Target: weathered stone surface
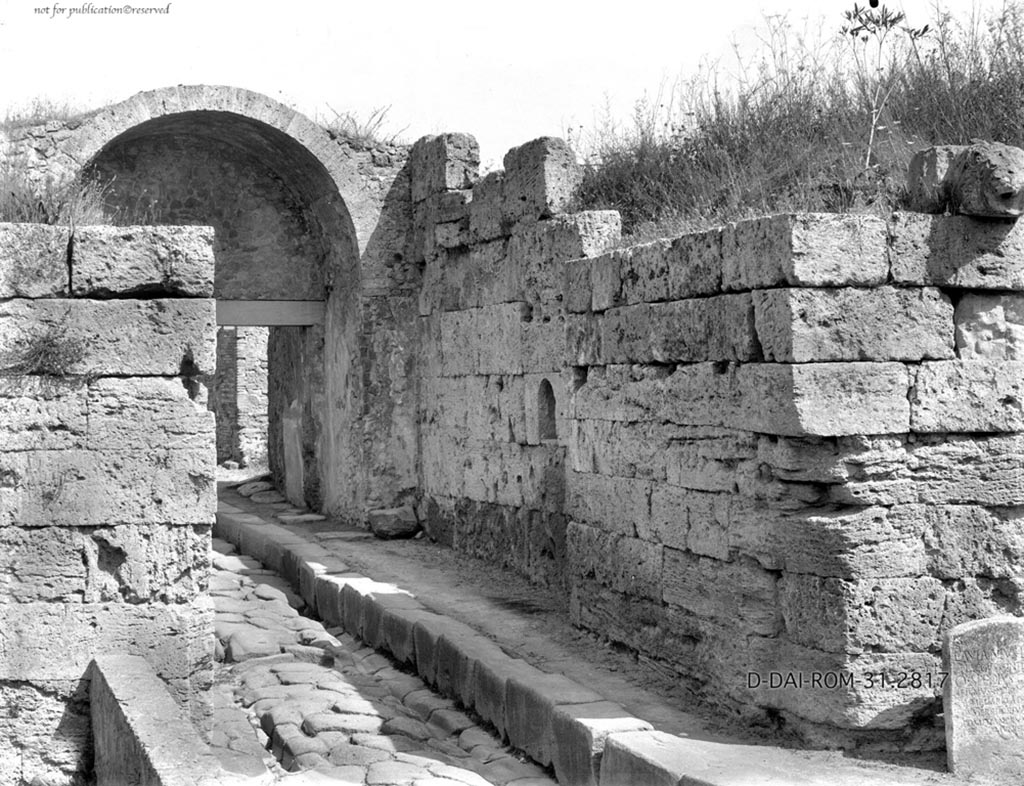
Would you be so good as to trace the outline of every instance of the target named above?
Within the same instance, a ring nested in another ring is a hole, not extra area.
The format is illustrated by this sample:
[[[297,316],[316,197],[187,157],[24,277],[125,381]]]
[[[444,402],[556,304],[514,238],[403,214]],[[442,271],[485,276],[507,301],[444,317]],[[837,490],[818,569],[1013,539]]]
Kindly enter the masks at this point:
[[[963,360],[987,359],[991,361],[1010,360],[1024,360],[1024,295],[1000,293],[987,294],[966,293],[957,304],[954,317],[957,354]]]
[[[582,179],[582,168],[577,164],[575,154],[561,138],[542,137],[508,151],[504,158],[505,177],[503,199],[503,214],[512,222],[522,220],[533,221],[564,212]]]
[[[72,295],[79,297],[130,295],[209,298],[213,296],[214,280],[213,227],[181,226],[140,226],[128,227],[86,226],[76,229],[72,261]]]
[[[473,188],[473,196],[469,207],[470,213],[470,237],[473,242],[481,242],[495,239],[508,234],[508,228],[502,216],[505,173],[501,171],[494,171],[487,174],[478,181]]]
[[[104,450],[130,446],[134,449],[155,449],[166,448],[207,450],[214,428],[213,413],[192,399],[186,386],[180,379],[147,378],[111,379],[97,379],[89,385],[88,406],[88,448]]]
[[[20,224],[0,223],[0,298],[40,298],[67,295],[69,290],[68,249],[71,230],[67,227],[52,226],[37,224]]]
[[[89,668],[91,713],[93,721],[97,783],[129,783],[142,776],[143,782],[166,783],[177,782],[208,786],[227,780],[224,773],[209,747],[169,693],[163,682],[147,661],[139,655],[110,654],[98,658]]]
[[[443,191],[467,189],[472,187],[477,178],[480,161],[478,144],[471,135],[462,133],[446,133],[440,135],[423,137],[414,144],[410,154],[410,163],[413,173],[411,180],[413,202],[419,202]]]
[[[907,200],[909,209],[916,212],[942,214],[949,205],[948,171],[957,154],[962,150],[962,146],[950,145],[938,145],[918,151],[912,157],[908,168],[907,185]]]
[[[737,428],[772,434],[838,436],[863,433],[878,434],[907,432],[911,410],[907,397],[909,382],[906,367],[898,363],[839,363],[779,364],[753,363],[727,366],[711,363],[699,363],[675,369],[611,366],[597,372],[592,368],[586,382],[574,395],[572,414],[578,418],[626,421],[659,421],[685,425],[701,425]]]
[[[760,360],[760,350],[754,326],[754,310],[748,293],[643,305],[608,309],[604,314],[601,326],[601,355],[604,363],[726,361]]]
[[[124,602],[137,603],[158,601],[176,603],[186,602],[204,591],[209,564],[208,549],[208,529],[177,526],[143,525],[133,526],[87,528],[44,527],[40,528],[0,527],[0,595],[2,602],[59,601],[66,603]]]
[[[978,142],[965,146],[943,145],[917,152],[911,160],[908,175],[908,203],[911,210],[929,213],[943,213],[947,208],[955,214],[992,218],[1018,218],[1024,211],[1024,150],[997,142]]]
[[[874,579],[854,582],[803,574],[787,574],[781,579],[779,597],[786,633],[792,640],[809,647],[838,652],[860,653],[866,650],[880,652],[920,651],[929,649],[938,638],[946,602],[946,592],[941,581],[932,577]]]
[[[117,300],[15,300],[0,303],[0,363],[7,368],[22,368],[36,357],[43,346],[59,346],[67,349],[60,369],[41,369],[55,375],[158,375],[190,377],[215,371],[216,334],[214,301],[205,299]]]
[[[652,730],[650,723],[635,717],[613,702],[603,701],[589,704],[563,705],[556,708],[553,720],[553,731],[556,742],[553,763],[558,782],[564,786],[597,786],[600,773],[600,764],[606,740],[610,733]]]
[[[367,517],[370,529],[380,539],[407,538],[414,536],[420,529],[414,510],[408,505],[396,508],[382,509],[368,512]]]
[[[566,535],[569,570],[582,577],[592,578],[617,590],[638,597],[656,599],[662,596],[662,545],[637,538],[612,534],[599,529],[570,521]]]
[[[674,300],[718,294],[722,287],[722,230],[715,229],[703,232],[687,234],[671,240],[660,240],[623,249],[618,252],[620,262],[622,303],[628,304]]]
[[[212,524],[209,518],[216,505],[215,464],[212,448],[184,450],[159,448],[150,450],[36,450],[0,454],[0,526],[82,526],[153,523],[180,524]]]
[[[16,377],[0,376],[0,443],[5,451],[64,449],[85,447],[88,428],[87,409],[87,386],[83,380],[65,380],[39,377]]]
[[[5,624],[0,632],[0,680],[30,680],[81,679],[93,658],[100,653],[144,654],[149,662],[170,685],[177,698],[186,702],[210,685],[213,651],[212,608],[206,599],[198,599],[186,604],[154,604],[102,603],[70,604],[38,602],[4,604]],[[59,652],[61,657],[52,657],[53,652]]]
[[[754,291],[753,296],[758,338],[766,360],[795,362],[850,360],[902,360],[947,359],[953,357],[953,308],[949,298],[935,289],[896,289],[889,286],[870,289],[797,289],[789,288]]]
[[[664,551],[663,600],[699,616],[712,620],[726,620],[750,634],[776,636],[781,627],[778,609],[776,575],[762,568],[752,560],[724,562],[667,547]]]
[[[1016,218],[1024,214],[1024,149],[996,142],[982,142],[968,145],[958,153],[951,164],[947,175],[949,202],[953,212],[967,215],[992,218]]]
[[[722,242],[722,288],[731,291],[780,286],[861,286],[882,284],[888,275],[886,224],[879,218],[867,216],[824,214],[791,214],[742,221],[725,229]]]
[[[90,722],[88,684],[79,677],[73,679],[46,681],[30,684],[23,681],[0,681],[0,738],[11,741],[0,755],[3,783],[13,786],[23,779],[45,778],[72,783],[76,772],[80,774],[92,768],[91,748],[93,733]]]
[[[515,675],[509,677],[506,684],[505,711],[505,727],[509,738],[516,746],[527,752],[534,761],[546,767],[551,764],[556,744],[553,728],[553,720],[556,707],[562,705],[592,703],[602,701],[602,696],[562,675],[539,672],[533,677],[528,679]]]
[[[924,363],[919,366],[913,390],[911,428],[919,432],[1009,432],[1024,431],[1024,364],[1020,361],[990,362],[973,360]]]
[[[1002,616],[963,624],[949,631],[944,640],[944,665],[949,673],[943,696],[949,769],[958,777],[972,778],[979,777],[1009,783],[1024,778],[1024,755],[1021,743],[1024,737],[1024,621],[1015,617]]]
[[[910,213],[896,213],[890,223],[892,279],[897,284],[936,285],[972,289],[990,289],[1019,290],[1024,288],[1024,229],[1019,222],[991,221],[964,216],[940,216]]]

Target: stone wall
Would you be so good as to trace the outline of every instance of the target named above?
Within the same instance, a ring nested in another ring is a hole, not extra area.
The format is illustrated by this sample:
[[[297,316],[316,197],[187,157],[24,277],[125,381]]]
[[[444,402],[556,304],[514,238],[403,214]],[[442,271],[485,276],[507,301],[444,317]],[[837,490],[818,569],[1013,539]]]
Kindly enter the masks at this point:
[[[209,405],[216,418],[218,463],[233,461],[243,467],[267,467],[268,399],[268,327],[220,327],[217,333],[217,358],[216,371],[210,387]]]
[[[1024,549],[1019,533],[1022,480],[1020,335],[1024,258],[1017,226],[956,217],[897,215],[891,223],[865,216],[793,215],[742,222],[719,229],[600,253],[617,238],[615,218],[606,214],[559,214],[574,177],[571,162],[556,141],[538,141],[508,153],[505,172],[489,175],[469,190],[457,174],[466,139],[449,136],[421,141],[413,151],[414,177],[436,186],[416,203],[417,219],[429,214],[421,301],[421,514],[432,537],[545,582],[568,586],[573,620],[672,668],[696,694],[756,722],[785,725],[816,744],[919,748],[942,747],[940,635],[956,623],[1001,612],[1021,613]],[[773,684],[792,675],[802,686]],[[554,393],[554,422],[544,415]]]
[[[4,704],[0,714],[0,784],[71,782],[91,769],[86,673],[93,656],[102,652],[129,652],[144,655],[197,722],[206,716],[201,695],[212,679],[212,610],[207,597],[209,542],[216,501],[213,415],[208,412],[200,377],[213,371],[215,348],[212,235],[208,228],[135,229],[130,233],[107,227],[78,228],[73,241],[64,227],[0,224],[0,502],[0,610],[0,695]],[[161,249],[175,249],[169,276]]]

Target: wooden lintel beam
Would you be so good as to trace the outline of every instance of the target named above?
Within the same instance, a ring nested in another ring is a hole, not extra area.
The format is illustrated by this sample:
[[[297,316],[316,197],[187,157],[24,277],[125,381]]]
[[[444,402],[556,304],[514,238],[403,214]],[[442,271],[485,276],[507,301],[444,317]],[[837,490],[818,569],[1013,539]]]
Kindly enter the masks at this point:
[[[216,317],[218,326],[295,326],[323,324],[325,316],[325,301],[237,300],[222,300],[218,299],[216,303]]]

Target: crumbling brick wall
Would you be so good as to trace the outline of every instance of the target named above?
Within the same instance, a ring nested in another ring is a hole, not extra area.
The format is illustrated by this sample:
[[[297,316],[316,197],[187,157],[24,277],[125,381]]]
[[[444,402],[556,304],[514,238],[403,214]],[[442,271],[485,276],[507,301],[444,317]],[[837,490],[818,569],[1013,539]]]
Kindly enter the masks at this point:
[[[459,549],[509,566],[539,581],[569,585],[572,619],[672,668],[694,692],[755,721],[785,724],[817,744],[942,747],[940,635],[956,623],[1000,612],[1021,613],[1024,547],[1020,541],[1021,463],[1020,289],[1024,260],[1017,226],[958,217],[898,215],[890,222],[867,216],[794,215],[740,222],[720,229],[600,253],[615,236],[613,219],[600,214],[557,214],[574,176],[557,143],[538,142],[510,152],[504,171],[469,185],[457,172],[469,142],[449,135],[418,143],[412,154],[423,181],[444,184],[416,202],[426,262],[421,308],[421,506],[429,533]],[[553,438],[541,439],[543,384],[550,384],[557,403]],[[525,221],[517,206],[540,205]],[[538,189],[524,199],[517,182]]]
[[[126,651],[145,655],[195,721],[206,716],[201,696],[212,678],[212,611],[207,594],[209,539],[216,504],[214,426],[199,378],[213,371],[215,347],[212,234],[208,228],[78,228],[72,245],[67,228],[0,223],[0,583],[4,588],[0,601],[0,783],[67,782],[90,769],[86,669],[97,652]]]

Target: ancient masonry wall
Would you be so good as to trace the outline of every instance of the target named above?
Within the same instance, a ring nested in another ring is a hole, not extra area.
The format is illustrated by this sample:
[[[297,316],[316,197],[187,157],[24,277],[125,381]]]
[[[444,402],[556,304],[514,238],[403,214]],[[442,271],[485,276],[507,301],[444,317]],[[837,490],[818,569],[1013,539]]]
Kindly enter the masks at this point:
[[[217,361],[216,372],[210,384],[210,408],[216,418],[218,463],[233,461],[244,467],[263,467],[267,466],[268,400],[268,327],[220,327],[217,332]]]
[[[208,228],[78,228],[72,241],[66,228],[0,223],[0,601],[0,784],[68,782],[91,769],[87,668],[100,652],[129,652],[145,656],[196,722],[206,717],[201,695],[212,679],[212,610],[207,595],[209,540],[216,504],[214,426],[199,379],[213,371],[215,358],[212,234]]]
[[[469,192],[462,177],[450,177],[466,142],[439,136],[413,149],[425,182],[448,186],[417,200],[417,211],[438,210],[427,249],[421,310],[421,429],[422,513],[429,534],[461,550],[513,567],[539,581],[569,585],[573,620],[672,667],[696,692],[753,720],[786,724],[818,744],[942,748],[940,635],[954,624],[1003,612],[1020,614],[1024,561],[1020,512],[1024,489],[1021,342],[1024,233],[1017,225],[900,213],[890,222],[864,216],[794,215],[741,222],[721,229],[600,253],[616,235],[614,219],[604,214],[557,214],[576,175],[557,141],[536,142],[508,153],[505,172],[488,175]],[[801,686],[772,684],[791,675]]]

